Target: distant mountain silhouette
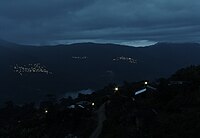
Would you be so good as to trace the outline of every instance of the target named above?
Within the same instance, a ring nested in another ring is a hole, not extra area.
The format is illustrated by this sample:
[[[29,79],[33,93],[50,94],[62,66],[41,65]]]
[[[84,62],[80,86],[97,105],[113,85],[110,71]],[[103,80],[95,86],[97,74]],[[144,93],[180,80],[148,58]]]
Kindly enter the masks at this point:
[[[0,90],[3,94],[4,99],[9,100],[10,96],[21,100],[28,95],[30,99],[34,99],[34,95],[44,95],[50,93],[56,94],[63,93],[70,91],[90,88],[93,89],[97,89],[111,82],[122,83],[124,80],[129,81],[135,81],[147,79],[153,80],[161,77],[165,77],[169,76],[178,69],[187,66],[200,64],[200,45],[196,43],[158,43],[154,45],[146,47],[134,47],[111,44],[81,43],[68,45],[46,46],[37,47],[35,46],[27,46],[13,45],[8,47],[10,44],[0,40],[0,61],[1,65],[0,72]],[[39,63],[47,68],[53,74],[31,73],[26,73],[22,76],[13,71],[13,66],[16,64],[23,66],[36,63]]]
[[[18,45],[15,43],[4,40],[0,38],[0,46],[9,46]]]

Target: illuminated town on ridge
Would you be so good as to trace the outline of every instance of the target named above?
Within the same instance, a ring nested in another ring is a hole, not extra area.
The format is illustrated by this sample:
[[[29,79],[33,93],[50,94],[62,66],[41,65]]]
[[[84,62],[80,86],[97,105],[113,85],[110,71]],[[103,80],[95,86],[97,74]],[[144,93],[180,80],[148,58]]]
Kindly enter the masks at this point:
[[[15,64],[13,67],[13,71],[17,73],[22,76],[24,73],[43,73],[48,75],[53,73],[49,71],[45,66],[40,64],[41,63],[35,63],[33,64],[27,64],[21,65]]]
[[[137,60],[132,58],[133,57],[129,57],[119,56],[121,57],[117,57],[112,60],[115,61],[123,61],[133,64],[137,64],[139,62]]]

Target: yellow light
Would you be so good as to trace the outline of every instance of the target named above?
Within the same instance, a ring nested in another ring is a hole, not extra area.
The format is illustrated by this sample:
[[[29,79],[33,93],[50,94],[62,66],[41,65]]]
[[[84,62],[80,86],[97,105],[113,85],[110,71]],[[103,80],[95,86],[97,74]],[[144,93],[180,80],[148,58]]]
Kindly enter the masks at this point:
[[[96,105],[94,104],[96,103],[92,103],[92,106]]]
[[[120,89],[117,87],[116,86],[114,90],[117,91]]]
[[[48,113],[48,110],[45,110],[45,113]]]

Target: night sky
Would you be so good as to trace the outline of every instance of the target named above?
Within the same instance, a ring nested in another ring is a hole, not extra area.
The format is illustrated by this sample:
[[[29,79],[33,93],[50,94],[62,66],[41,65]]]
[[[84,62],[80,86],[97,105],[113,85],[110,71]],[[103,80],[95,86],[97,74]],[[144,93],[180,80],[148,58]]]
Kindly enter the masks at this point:
[[[48,44],[65,43],[88,42],[114,43],[134,45],[146,45],[161,41],[170,42],[200,42],[200,0],[0,0],[0,38],[5,40],[23,44]]]

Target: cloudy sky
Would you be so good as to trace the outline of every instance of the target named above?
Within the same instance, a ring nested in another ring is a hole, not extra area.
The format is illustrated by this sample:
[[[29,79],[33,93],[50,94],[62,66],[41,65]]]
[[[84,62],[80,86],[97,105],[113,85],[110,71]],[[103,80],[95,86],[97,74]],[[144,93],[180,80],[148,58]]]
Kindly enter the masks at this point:
[[[91,42],[111,42],[123,44],[136,45],[151,44],[155,42],[165,41],[166,42],[200,42],[200,0],[0,0],[0,38],[13,42],[31,44],[51,44],[58,43]]]

